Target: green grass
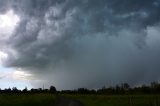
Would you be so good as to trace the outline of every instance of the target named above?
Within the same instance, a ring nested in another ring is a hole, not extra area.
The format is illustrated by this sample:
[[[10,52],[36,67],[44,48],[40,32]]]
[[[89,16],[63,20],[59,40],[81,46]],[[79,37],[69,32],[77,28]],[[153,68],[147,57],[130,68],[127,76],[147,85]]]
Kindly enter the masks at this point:
[[[55,98],[56,97],[52,94],[0,94],[0,106],[53,106]]]
[[[85,105],[86,106],[160,106],[160,94],[159,96],[157,95],[131,95],[133,96],[129,95],[113,95],[109,96],[99,95],[67,95],[68,97],[76,99],[84,103]]]
[[[72,98],[80,101],[84,103],[85,105],[86,106],[160,106],[160,95],[109,95],[111,96],[107,95],[63,95],[69,98]],[[40,93],[38,94],[0,94],[0,106],[54,106],[55,99],[55,95],[47,93]]]

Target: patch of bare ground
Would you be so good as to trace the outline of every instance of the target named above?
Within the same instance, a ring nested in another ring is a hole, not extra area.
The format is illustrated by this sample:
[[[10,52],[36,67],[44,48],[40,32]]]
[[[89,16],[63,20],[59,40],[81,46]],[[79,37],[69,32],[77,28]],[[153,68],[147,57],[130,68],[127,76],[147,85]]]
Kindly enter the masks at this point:
[[[83,103],[80,102],[80,101],[72,99],[62,96],[58,96],[56,97],[55,106],[84,106]]]

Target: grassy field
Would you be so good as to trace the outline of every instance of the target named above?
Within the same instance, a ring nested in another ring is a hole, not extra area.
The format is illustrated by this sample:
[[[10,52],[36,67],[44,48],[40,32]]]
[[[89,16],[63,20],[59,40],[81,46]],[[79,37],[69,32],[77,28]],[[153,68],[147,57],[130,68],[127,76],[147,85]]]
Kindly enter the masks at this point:
[[[69,98],[75,99],[80,101],[84,103],[85,105],[86,106],[160,106],[160,95],[124,95],[114,95],[110,96],[98,95],[63,95]],[[52,94],[0,94],[0,106],[54,106],[55,98],[56,97]]]
[[[80,95],[76,95],[78,96],[72,95],[68,95],[69,98],[73,98],[78,100],[84,103],[85,105],[86,106],[160,106],[160,95],[115,95],[109,96],[99,95],[95,96],[97,95],[84,95],[86,96]]]
[[[54,104],[55,96],[52,94],[0,94],[0,106],[53,106]]]

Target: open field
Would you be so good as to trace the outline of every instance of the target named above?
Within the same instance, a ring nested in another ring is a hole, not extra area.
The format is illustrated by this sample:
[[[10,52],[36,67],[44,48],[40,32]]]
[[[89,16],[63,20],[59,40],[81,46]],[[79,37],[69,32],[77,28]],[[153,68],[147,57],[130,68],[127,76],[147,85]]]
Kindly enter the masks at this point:
[[[62,95],[65,96],[68,98],[70,98],[78,100],[85,104],[85,106],[160,106],[160,95],[113,95],[109,96],[99,95]],[[55,99],[55,95],[51,94],[45,94],[42,93],[38,94],[0,94],[0,106],[54,106]]]
[[[73,98],[74,98],[81,101],[82,102],[87,106],[160,106],[160,95],[113,95],[109,96],[99,95],[95,96],[97,95],[84,95],[86,96],[80,95],[76,95],[78,96],[72,95],[68,95],[68,97]]]
[[[44,94],[41,93],[37,94],[0,94],[0,106],[50,106],[54,105],[55,96],[52,94]]]

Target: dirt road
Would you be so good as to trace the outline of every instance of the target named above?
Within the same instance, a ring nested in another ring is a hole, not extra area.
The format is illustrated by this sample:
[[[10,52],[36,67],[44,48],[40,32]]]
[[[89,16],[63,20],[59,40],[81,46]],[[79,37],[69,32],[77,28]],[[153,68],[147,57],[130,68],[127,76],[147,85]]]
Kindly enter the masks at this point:
[[[58,96],[56,97],[55,106],[84,106],[83,103],[79,102],[81,101],[71,99],[63,96]]]

